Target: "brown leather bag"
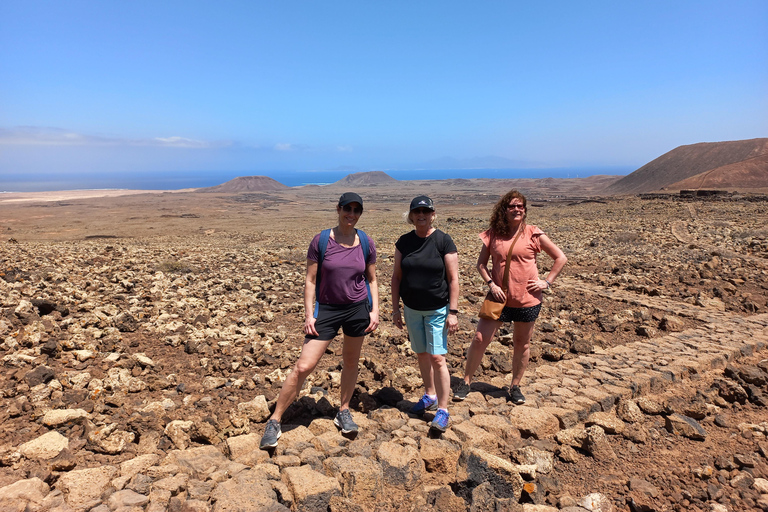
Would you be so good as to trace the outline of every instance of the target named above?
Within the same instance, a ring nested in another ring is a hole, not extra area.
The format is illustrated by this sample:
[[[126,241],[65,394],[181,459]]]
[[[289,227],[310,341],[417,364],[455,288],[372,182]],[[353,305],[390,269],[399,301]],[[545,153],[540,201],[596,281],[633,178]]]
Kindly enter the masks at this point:
[[[498,302],[489,290],[483,303],[478,316],[484,319],[498,321],[505,306],[505,302]],[[509,271],[512,253],[515,244],[522,233],[524,226],[520,226],[518,232],[509,249],[507,255],[503,280],[502,286],[502,290],[506,296],[508,285],[508,281]]]

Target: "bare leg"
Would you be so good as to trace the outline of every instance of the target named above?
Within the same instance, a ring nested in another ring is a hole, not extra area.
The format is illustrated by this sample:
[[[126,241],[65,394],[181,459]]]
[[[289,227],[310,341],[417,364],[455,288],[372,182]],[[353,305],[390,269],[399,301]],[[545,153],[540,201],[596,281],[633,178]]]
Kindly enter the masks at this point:
[[[530,355],[530,344],[534,328],[535,322],[514,322],[513,342],[514,346],[513,357],[513,372],[512,385],[519,385],[528,366]]]
[[[498,328],[502,322],[484,319],[480,318],[478,324],[475,336],[468,350],[465,371],[464,380],[466,384],[470,384],[473,376],[482,361],[483,356],[487,347],[491,341]]]
[[[431,395],[437,394],[434,379],[432,359],[432,355],[426,352],[422,352],[417,354],[420,371],[424,384],[426,394]]]
[[[350,408],[348,407],[355,389],[358,373],[358,367],[364,336],[358,337],[349,337],[344,335],[342,354],[343,362],[340,390],[340,411]]]
[[[300,356],[293,369],[286,378],[280,392],[276,403],[274,412],[270,419],[281,421],[282,415],[291,403],[294,401],[306,378],[315,368],[331,341],[332,340],[318,340],[306,338]]]
[[[434,385],[438,399],[438,407],[447,410],[447,406],[450,393],[450,374],[446,362],[445,356],[441,354],[439,355],[429,355],[431,366]]]

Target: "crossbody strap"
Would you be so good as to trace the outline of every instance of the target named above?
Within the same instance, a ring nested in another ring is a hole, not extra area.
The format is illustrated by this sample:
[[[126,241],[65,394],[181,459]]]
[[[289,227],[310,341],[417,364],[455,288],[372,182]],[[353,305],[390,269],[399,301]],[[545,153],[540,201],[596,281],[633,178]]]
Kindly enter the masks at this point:
[[[512,254],[513,249],[517,241],[521,235],[524,229],[524,225],[518,229],[518,232],[511,245],[508,251],[506,259],[505,268],[502,286],[502,290],[506,296],[508,286],[508,280],[510,265]]]

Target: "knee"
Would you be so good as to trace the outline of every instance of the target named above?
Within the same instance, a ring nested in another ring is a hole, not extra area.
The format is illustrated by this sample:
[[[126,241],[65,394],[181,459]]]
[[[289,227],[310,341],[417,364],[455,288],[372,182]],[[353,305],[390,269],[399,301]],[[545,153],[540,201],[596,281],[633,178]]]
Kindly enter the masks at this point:
[[[433,367],[441,367],[445,365],[446,363],[445,355],[441,354],[430,354],[429,357],[430,362]]]
[[[307,376],[313,371],[316,366],[316,363],[301,361],[301,360],[296,363],[294,368],[294,372],[295,372],[297,376],[302,378]]]

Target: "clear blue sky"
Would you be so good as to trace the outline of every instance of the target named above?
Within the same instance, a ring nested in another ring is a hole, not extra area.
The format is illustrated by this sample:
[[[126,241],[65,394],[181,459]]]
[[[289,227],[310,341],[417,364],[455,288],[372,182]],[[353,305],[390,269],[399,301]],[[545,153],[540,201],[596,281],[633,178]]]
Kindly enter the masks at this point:
[[[278,169],[324,169],[347,165],[372,170],[408,166],[446,156],[461,159],[494,155],[532,166],[639,166],[682,144],[768,137],[768,1],[557,1],[551,2],[467,1],[191,1],[1,0],[0,5],[0,183],[4,174],[74,172],[110,173],[229,170],[249,174]]]

